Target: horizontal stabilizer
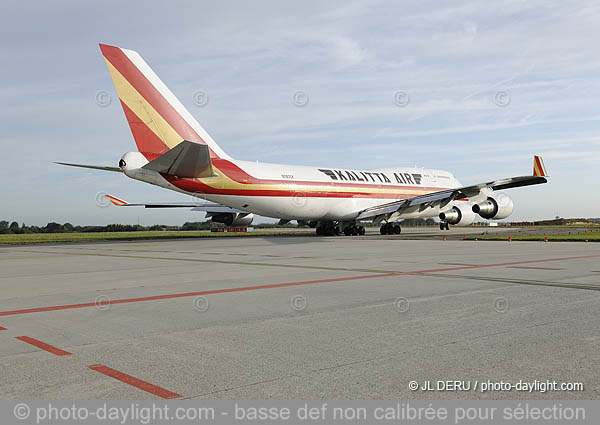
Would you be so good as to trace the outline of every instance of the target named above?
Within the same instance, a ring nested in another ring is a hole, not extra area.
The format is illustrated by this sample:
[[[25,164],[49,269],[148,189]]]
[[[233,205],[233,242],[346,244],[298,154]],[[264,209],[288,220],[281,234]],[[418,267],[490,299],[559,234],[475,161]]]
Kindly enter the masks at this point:
[[[102,166],[88,165],[70,163],[58,162],[54,162],[57,164],[61,165],[77,167],[84,168],[94,169],[106,171],[118,172],[122,172],[124,171],[117,167]]]
[[[129,203],[112,195],[105,194],[104,196],[115,206],[142,207],[150,209],[167,208],[191,208],[192,211],[201,211],[211,213],[247,213],[247,211],[240,210],[209,201],[185,202],[152,203]]]
[[[142,167],[142,168],[158,172],[164,174],[185,178],[190,178],[209,177],[215,175],[212,168],[209,148],[207,145],[184,140],[176,146],[157,158]]]

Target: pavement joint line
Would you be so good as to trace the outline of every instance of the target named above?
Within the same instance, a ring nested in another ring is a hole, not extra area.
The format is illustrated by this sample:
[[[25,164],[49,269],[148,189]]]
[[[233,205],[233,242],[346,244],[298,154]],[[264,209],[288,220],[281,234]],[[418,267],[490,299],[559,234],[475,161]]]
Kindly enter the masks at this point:
[[[54,354],[58,356],[62,356],[71,355],[72,353],[66,351],[53,346],[36,339],[26,336],[17,336],[16,339],[34,346],[50,353]]]
[[[155,256],[129,255],[109,254],[95,253],[69,252],[51,251],[27,250],[22,252],[49,254],[57,254],[79,256],[98,256],[103,257],[126,258],[153,260],[182,261],[187,262],[214,263],[221,264],[244,265],[270,267],[294,268],[335,271],[346,271],[372,273],[381,273],[383,274],[396,273],[399,271],[389,270],[354,268],[334,267],[305,265],[285,264],[271,263],[253,262],[211,259],[187,258],[161,257]]]
[[[88,368],[95,371],[117,380],[164,399],[168,399],[181,398],[182,396],[166,389],[147,382],[101,364],[89,365]]]
[[[456,278],[489,281],[512,283],[529,285],[550,286],[590,290],[600,290],[600,285],[580,283],[562,282],[542,281],[522,279],[516,279],[496,277],[461,275],[450,274],[428,273],[422,273],[418,275],[425,276],[452,278]]]
[[[227,388],[218,389],[206,393],[191,395],[182,399],[187,400],[194,399],[200,397],[204,397],[216,394],[240,389],[268,383],[274,382],[295,377],[300,377],[303,375],[294,374],[290,374],[274,378],[257,381],[251,382],[244,384]]]
[[[183,293],[176,293],[142,297],[118,299],[109,301],[111,305],[138,302],[152,301],[187,297],[251,291],[256,290],[281,288],[307,285],[339,282],[388,277],[429,274],[442,272],[506,266],[520,264],[526,264],[596,258],[600,257],[600,254],[594,255],[554,258],[478,265],[410,271],[351,276],[306,281],[302,281],[260,285],[217,289]],[[5,311],[0,311],[0,316],[5,316],[70,309],[84,308],[97,306],[96,302],[83,303],[66,305],[60,305]],[[590,289],[589,286],[580,289]]]
[[[509,268],[522,269],[541,270],[549,270],[553,271],[564,270],[564,268],[559,268],[543,267],[523,266],[509,266]]]

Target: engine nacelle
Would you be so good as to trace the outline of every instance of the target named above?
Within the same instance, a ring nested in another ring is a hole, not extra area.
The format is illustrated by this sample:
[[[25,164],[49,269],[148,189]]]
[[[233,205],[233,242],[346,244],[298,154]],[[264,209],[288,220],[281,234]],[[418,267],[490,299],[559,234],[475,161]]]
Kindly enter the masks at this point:
[[[513,202],[507,195],[501,194],[497,198],[489,197],[484,201],[473,205],[472,210],[475,213],[479,214],[482,218],[489,219],[503,219],[508,217],[512,214],[514,206]]]
[[[222,223],[228,226],[246,226],[251,224],[253,220],[254,215],[251,213],[222,213],[218,214],[211,215],[211,220],[214,222]]]
[[[141,168],[149,162],[142,153],[138,152],[126,152],[122,157],[119,162],[119,167],[124,171],[128,171]]]
[[[475,214],[472,209],[467,206],[463,205],[454,206],[449,210],[445,212],[440,212],[439,217],[441,220],[453,225],[469,225],[473,223],[475,219]]]

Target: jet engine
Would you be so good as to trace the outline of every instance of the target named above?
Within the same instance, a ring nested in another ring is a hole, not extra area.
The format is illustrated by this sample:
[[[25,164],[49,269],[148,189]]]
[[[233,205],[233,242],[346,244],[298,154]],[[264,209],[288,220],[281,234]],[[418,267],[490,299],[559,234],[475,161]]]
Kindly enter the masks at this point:
[[[119,162],[119,167],[124,171],[128,171],[138,169],[142,167],[148,163],[148,161],[142,153],[138,152],[126,152],[122,157]]]
[[[489,219],[504,219],[511,215],[514,207],[513,202],[507,195],[501,194],[496,198],[490,196],[484,201],[473,205],[472,210],[475,213],[479,214],[482,218]]]
[[[211,216],[211,220],[214,222],[222,223],[228,226],[246,226],[252,223],[254,217],[252,213],[219,213]]]
[[[454,206],[449,210],[445,212],[440,212],[439,217],[441,220],[453,225],[469,225],[473,223],[475,219],[475,214],[472,210],[468,205],[457,205],[459,206]]]

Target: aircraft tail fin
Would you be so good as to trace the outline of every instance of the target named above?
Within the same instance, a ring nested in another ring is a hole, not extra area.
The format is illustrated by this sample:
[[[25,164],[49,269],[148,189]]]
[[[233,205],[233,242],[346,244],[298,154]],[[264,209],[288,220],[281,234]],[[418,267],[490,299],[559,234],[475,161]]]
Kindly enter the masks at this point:
[[[100,47],[137,146],[139,151],[143,153],[163,153],[173,148],[184,140],[207,145],[210,151],[211,158],[229,158],[176,97],[166,86],[137,52],[100,43]]]

